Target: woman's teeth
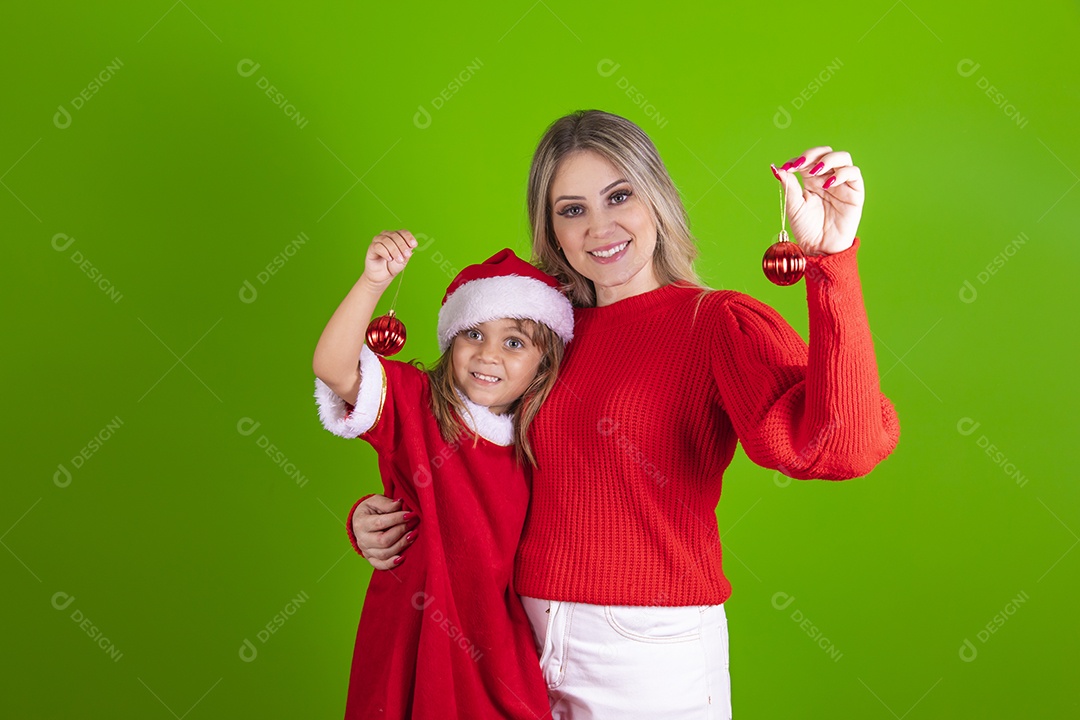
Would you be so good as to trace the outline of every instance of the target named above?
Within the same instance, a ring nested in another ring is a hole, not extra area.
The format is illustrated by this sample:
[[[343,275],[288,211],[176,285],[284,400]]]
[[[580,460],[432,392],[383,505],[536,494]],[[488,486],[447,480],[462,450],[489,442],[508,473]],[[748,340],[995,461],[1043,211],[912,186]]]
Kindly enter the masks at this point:
[[[484,381],[489,382],[497,382],[501,379],[496,377],[486,375],[479,373],[473,372],[472,375],[477,378]]]
[[[621,244],[604,251],[591,251],[590,254],[601,258],[608,258],[613,256],[625,249],[629,242],[630,241],[626,241]]]

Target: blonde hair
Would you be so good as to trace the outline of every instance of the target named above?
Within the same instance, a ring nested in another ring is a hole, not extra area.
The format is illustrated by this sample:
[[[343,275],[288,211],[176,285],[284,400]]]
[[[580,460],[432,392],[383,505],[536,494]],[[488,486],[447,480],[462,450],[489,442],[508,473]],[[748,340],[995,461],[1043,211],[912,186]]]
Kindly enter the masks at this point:
[[[636,124],[620,116],[597,110],[574,112],[557,120],[548,129],[536,149],[529,174],[527,202],[533,241],[532,246],[534,261],[540,268],[559,279],[574,305],[588,307],[595,306],[596,296],[593,282],[575,270],[560,251],[552,221],[551,188],[560,165],[571,154],[583,151],[595,152],[611,163],[646,202],[652,214],[657,230],[657,240],[652,260],[654,273],[661,285],[680,283],[702,286],[692,264],[698,253],[695,240],[690,232],[687,213],[676,188],[652,141]]]
[[[554,387],[564,352],[564,342],[549,326],[527,319],[514,319],[519,331],[526,334],[541,351],[541,360],[534,378],[524,392],[510,407],[514,425],[514,443],[518,461],[523,464],[527,462],[535,467],[536,461],[528,436],[530,426],[542,404]],[[448,443],[456,443],[463,428],[461,419],[469,412],[461,400],[454,380],[453,353],[453,344],[459,337],[455,336],[450,345],[431,369],[425,371],[430,378],[432,410],[443,438]],[[474,434],[474,442],[479,436]]]

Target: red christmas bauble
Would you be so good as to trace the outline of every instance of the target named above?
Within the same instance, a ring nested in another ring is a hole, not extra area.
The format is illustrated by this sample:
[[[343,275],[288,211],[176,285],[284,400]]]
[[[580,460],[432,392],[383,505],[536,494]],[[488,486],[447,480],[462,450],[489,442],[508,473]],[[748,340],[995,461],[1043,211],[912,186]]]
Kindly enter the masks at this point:
[[[394,311],[390,310],[388,314],[379,317],[372,320],[367,329],[366,336],[366,343],[372,351],[381,356],[390,356],[399,352],[404,346],[406,339],[406,329],[404,325],[395,315]]]
[[[775,243],[765,252],[762,263],[764,273],[769,280],[775,284],[782,286],[787,286],[798,282],[803,277],[806,264],[805,255],[798,245],[789,241],[785,232],[781,233],[779,241]]]

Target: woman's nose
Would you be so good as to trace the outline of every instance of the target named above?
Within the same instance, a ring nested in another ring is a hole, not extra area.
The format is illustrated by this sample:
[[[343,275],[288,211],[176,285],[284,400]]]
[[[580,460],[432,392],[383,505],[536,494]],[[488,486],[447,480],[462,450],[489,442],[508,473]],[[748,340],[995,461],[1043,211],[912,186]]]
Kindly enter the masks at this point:
[[[590,219],[589,232],[592,237],[602,239],[612,236],[615,227],[615,223],[614,219],[604,212],[600,211],[592,214]]]

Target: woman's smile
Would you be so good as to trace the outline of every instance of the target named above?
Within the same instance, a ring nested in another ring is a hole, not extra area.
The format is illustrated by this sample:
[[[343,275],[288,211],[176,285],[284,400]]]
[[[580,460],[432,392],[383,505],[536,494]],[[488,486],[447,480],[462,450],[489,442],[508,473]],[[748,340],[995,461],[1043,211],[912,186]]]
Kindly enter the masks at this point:
[[[625,251],[629,246],[632,240],[626,240],[621,242],[607,245],[597,249],[587,251],[589,255],[598,261],[604,263],[613,262],[621,258],[625,255]]]

